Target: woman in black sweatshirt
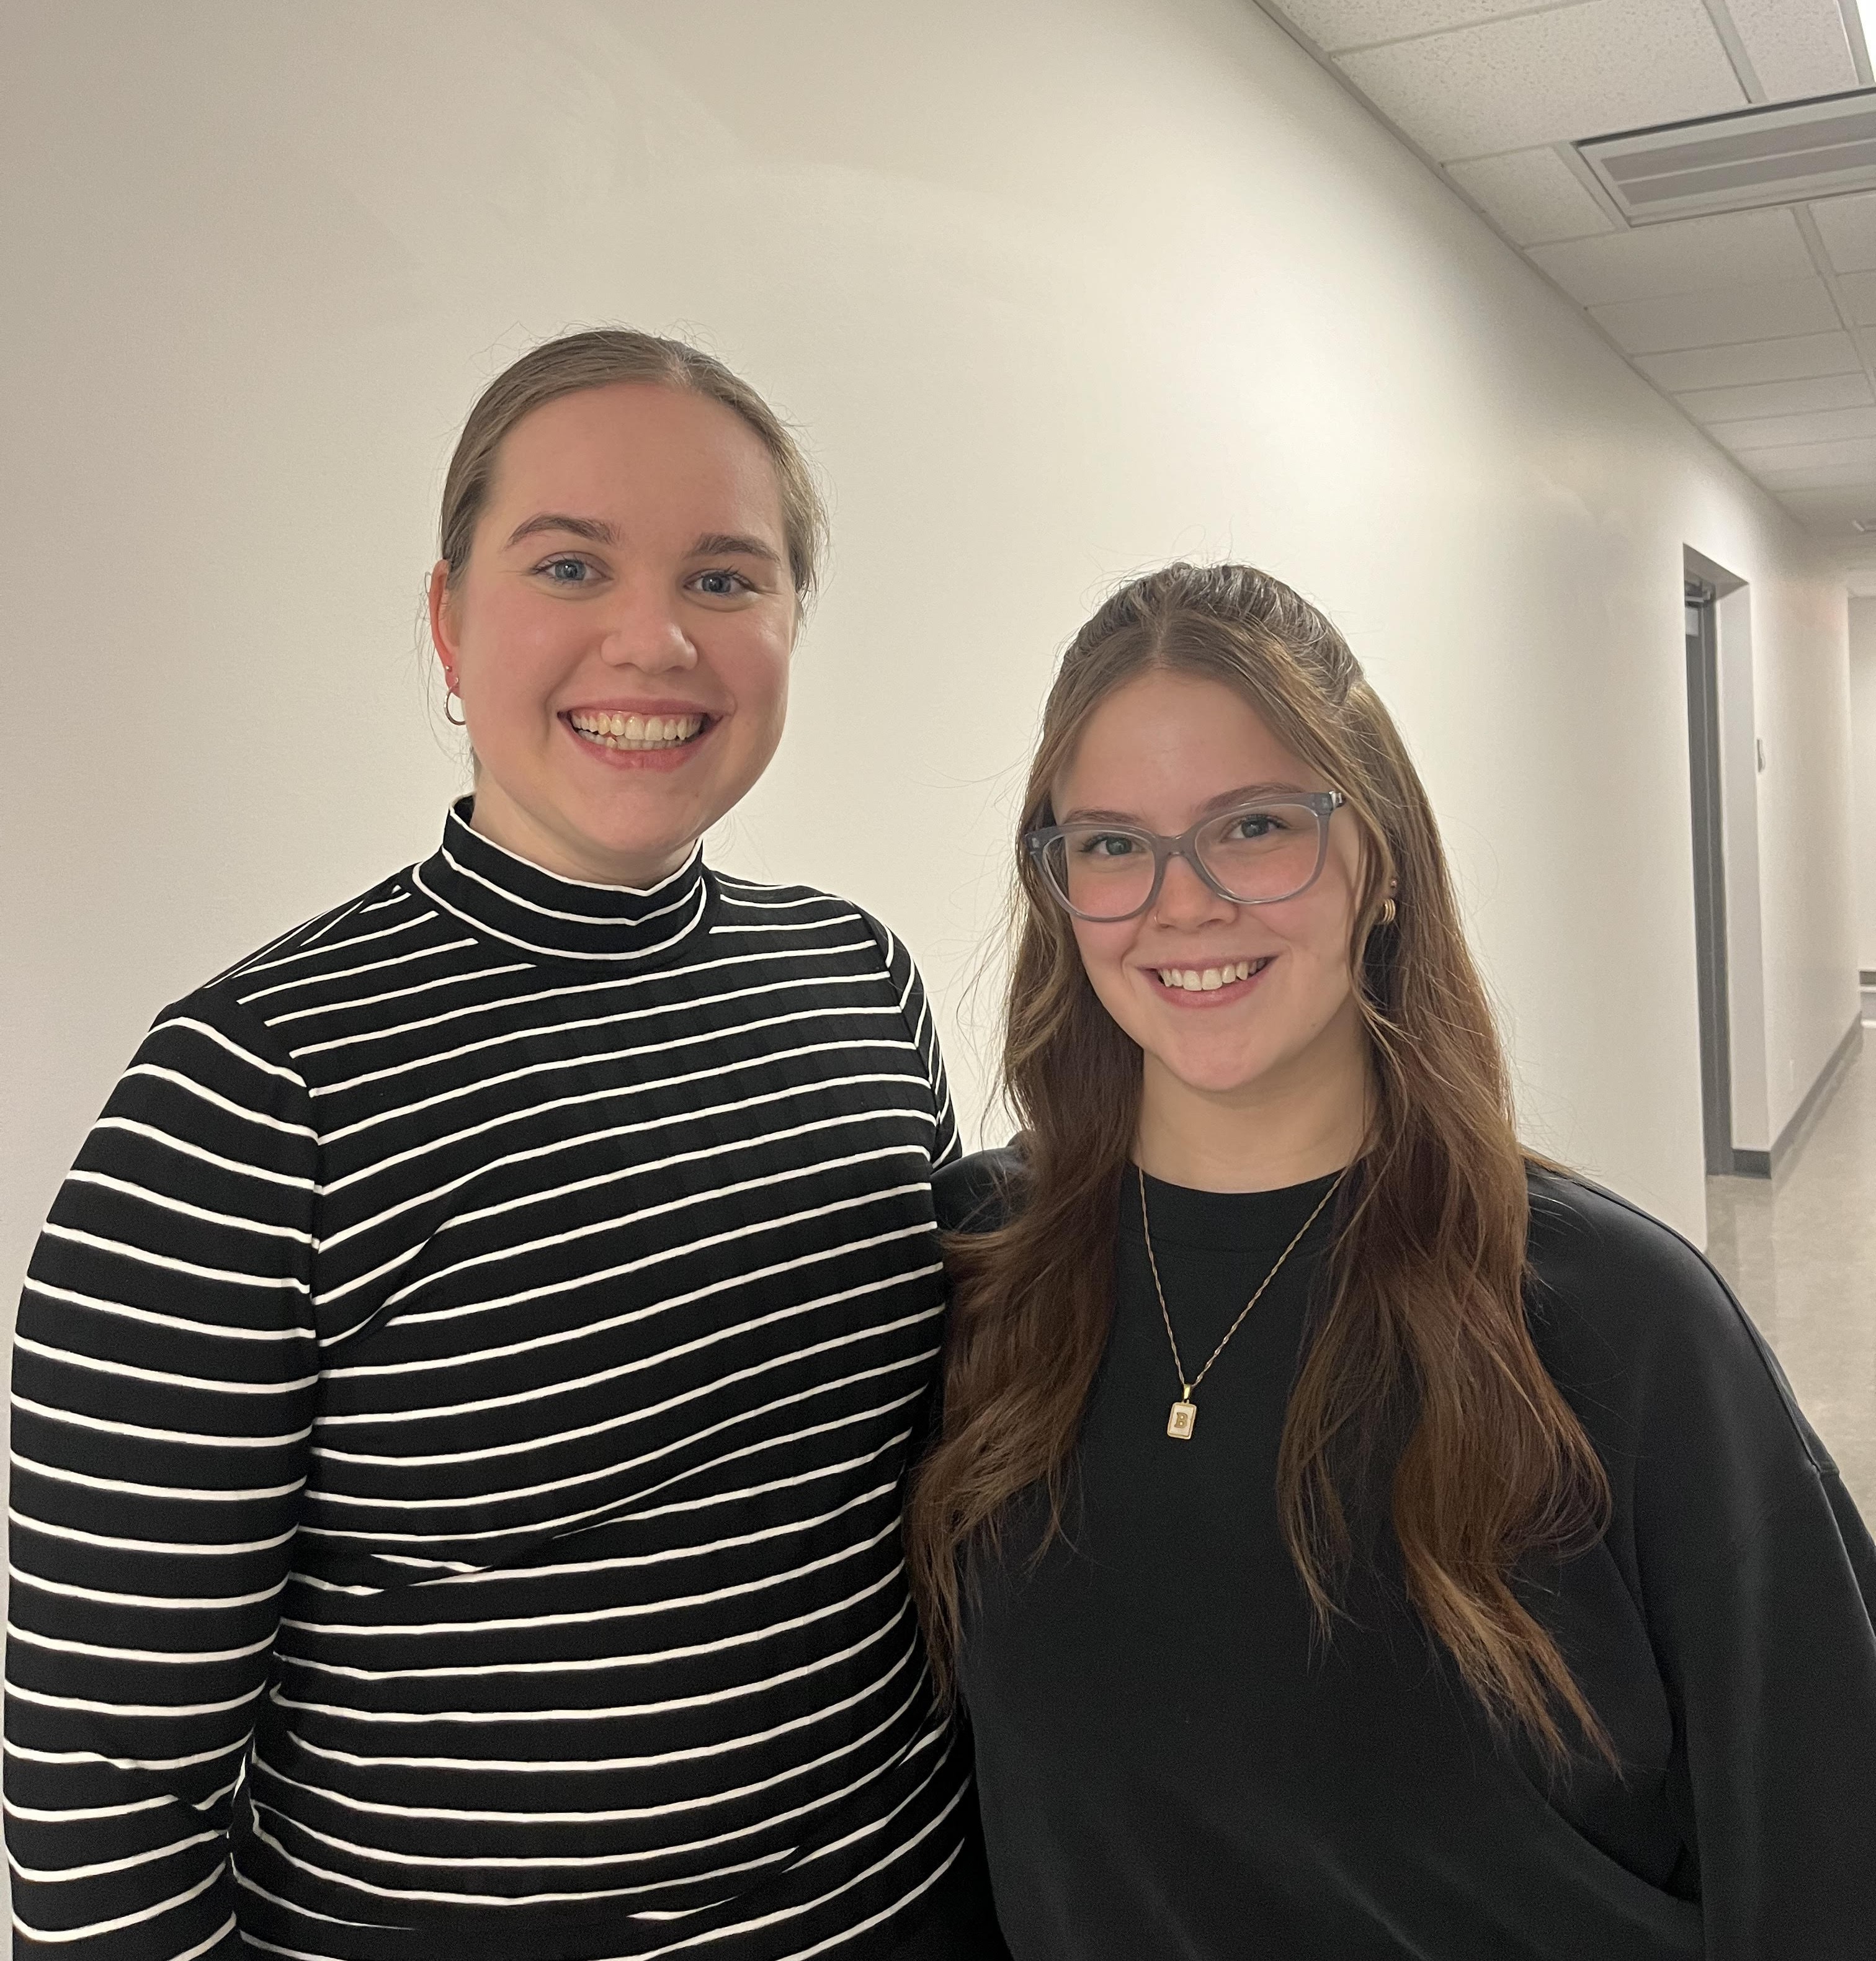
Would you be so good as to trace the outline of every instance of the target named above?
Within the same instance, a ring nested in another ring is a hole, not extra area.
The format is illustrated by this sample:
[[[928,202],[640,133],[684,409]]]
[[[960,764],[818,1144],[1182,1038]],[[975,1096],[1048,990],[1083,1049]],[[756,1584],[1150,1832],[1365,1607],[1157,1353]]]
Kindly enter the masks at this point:
[[[1017,1961],[1853,1961],[1876,1953],[1876,1549],[1766,1346],[1696,1251],[1638,1210],[1520,1149],[1493,1022],[1464,942],[1432,813],[1393,725],[1334,628],[1287,588],[1249,568],[1172,566],[1118,593],[1072,643],[1051,692],[1021,823],[1022,914],[1005,1060],[1023,1135],[940,1175],[954,1290],[940,1436],[917,1472],[908,1520],[913,1568],[937,1665],[969,1704],[998,1913]],[[1615,848],[1586,820],[1583,850]]]

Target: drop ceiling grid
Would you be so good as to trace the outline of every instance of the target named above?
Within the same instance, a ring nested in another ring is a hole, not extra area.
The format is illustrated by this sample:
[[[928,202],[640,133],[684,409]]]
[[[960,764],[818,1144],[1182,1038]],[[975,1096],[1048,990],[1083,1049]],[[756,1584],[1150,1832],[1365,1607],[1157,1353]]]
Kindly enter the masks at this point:
[[[1587,183],[1570,145],[1581,139],[1865,85],[1869,62],[1836,0],[1285,0],[1262,3],[1594,320],[1637,368],[1801,518],[1849,536],[1849,516],[1876,506],[1876,193],[1629,228]]]

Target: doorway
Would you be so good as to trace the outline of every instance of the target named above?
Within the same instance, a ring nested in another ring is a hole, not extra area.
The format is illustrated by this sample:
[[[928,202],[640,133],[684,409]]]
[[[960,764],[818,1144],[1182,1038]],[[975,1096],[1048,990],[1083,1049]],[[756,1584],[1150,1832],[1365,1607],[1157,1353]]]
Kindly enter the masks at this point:
[[[1688,579],[1685,585],[1686,654],[1701,1067],[1705,1169],[1710,1175],[1734,1172],[1727,927],[1725,836],[1721,757],[1720,697],[1715,588],[1705,579]]]

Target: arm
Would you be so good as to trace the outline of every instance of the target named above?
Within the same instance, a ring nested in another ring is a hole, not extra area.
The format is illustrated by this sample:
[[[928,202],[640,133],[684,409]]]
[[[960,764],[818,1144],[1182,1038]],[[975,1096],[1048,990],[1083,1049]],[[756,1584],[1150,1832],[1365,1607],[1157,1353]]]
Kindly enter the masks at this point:
[[[1876,1918],[1876,1548],[1764,1342],[1705,1261],[1663,1232],[1635,1279],[1634,1310],[1654,1325],[1635,1373],[1635,1548],[1647,1617],[1681,1730],[1709,1961],[1868,1961]]]
[[[921,1059],[933,1095],[935,1127],[930,1157],[933,1170],[957,1156],[961,1149],[940,1048],[923,980],[908,950],[882,923],[863,912],[862,917],[879,945],[908,1033]]]
[[[317,1156],[305,1085],[257,1028],[206,993],[166,1013],[145,1040],[62,1188],[33,1259],[21,1306],[13,1371],[11,1605],[5,1669],[7,1841],[13,1867],[16,1954],[69,1956],[75,1961],[172,1961],[240,1953],[226,1847],[231,1799],[266,1677],[307,1459],[317,1365],[310,1296]]]

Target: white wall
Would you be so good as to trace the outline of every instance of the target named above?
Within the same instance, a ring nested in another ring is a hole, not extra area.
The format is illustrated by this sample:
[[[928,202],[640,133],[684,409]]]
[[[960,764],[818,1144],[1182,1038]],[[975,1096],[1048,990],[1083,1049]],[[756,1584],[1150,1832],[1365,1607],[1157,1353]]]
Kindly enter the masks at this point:
[[[32,0],[10,9],[0,142],[8,387],[0,413],[5,960],[0,1285],[9,1293],[62,1169],[154,1009],[257,942],[426,850],[456,773],[432,726],[412,632],[447,448],[478,386],[525,345],[570,325],[619,320],[698,333],[806,424],[837,493],[835,578],[806,639],[789,741],[723,846],[736,864],[848,890],[904,932],[938,987],[966,1109],[984,1101],[962,1004],[972,954],[996,905],[1010,795],[1054,651],[1113,579],[1175,553],[1244,555],[1286,576],[1335,614],[1402,719],[1442,812],[1516,1054],[1530,1134],[1699,1236],[1703,1225],[1680,601],[1683,544],[1751,582],[1756,708],[1770,762],[1760,786],[1769,1125],[1778,1129],[1851,1019],[1844,600],[1799,531],[1263,17],[1237,0],[809,0],[321,2],[312,8]]]
[[[1853,760],[1853,808],[1852,855],[1857,900],[1858,966],[1864,971],[1876,972],[1876,599],[1858,598],[1849,602],[1850,719]]]

